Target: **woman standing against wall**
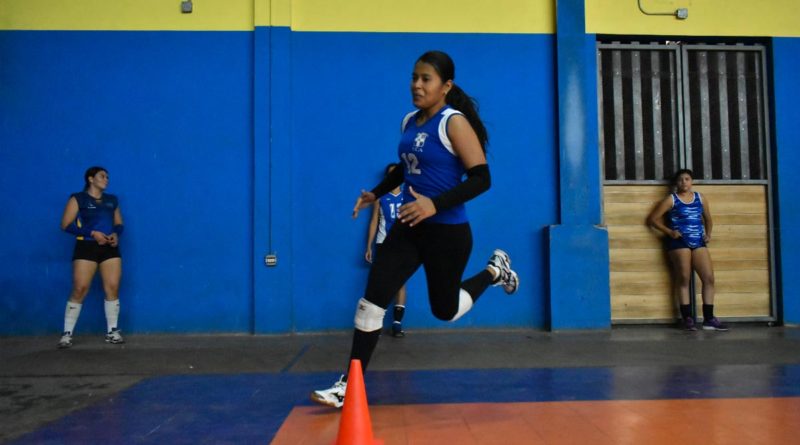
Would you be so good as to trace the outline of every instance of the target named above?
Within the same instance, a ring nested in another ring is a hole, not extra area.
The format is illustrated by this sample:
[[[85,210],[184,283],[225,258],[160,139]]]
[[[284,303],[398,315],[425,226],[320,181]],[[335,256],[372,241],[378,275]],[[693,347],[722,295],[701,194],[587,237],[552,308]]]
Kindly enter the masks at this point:
[[[365,258],[368,263],[372,263],[374,255],[380,255],[382,245],[387,235],[396,221],[399,208],[403,201],[401,186],[394,189],[374,202],[372,215],[369,226]],[[396,294],[393,314],[393,320],[391,331],[392,337],[401,338],[405,336],[402,326],[402,320],[405,312],[406,292],[406,287],[404,283]],[[388,176],[391,172],[397,168],[397,164],[392,163],[387,166],[384,173],[384,177]],[[375,251],[373,255],[373,242],[375,246]]]
[[[117,197],[105,192],[109,182],[108,171],[101,167],[91,167],[84,174],[85,186],[83,191],[71,195],[62,216],[61,225],[62,230],[77,236],[72,258],[73,280],[72,289],[66,307],[64,321],[64,331],[58,345],[59,349],[72,347],[72,336],[85,298],[88,292],[95,273],[99,269],[106,297],[104,305],[107,324],[106,342],[114,344],[125,343],[117,324],[120,307],[118,293],[121,274],[121,258],[118,245],[124,227]]]
[[[678,290],[680,302],[680,311],[684,329],[691,331],[696,331],[695,321],[691,313],[689,294],[689,283],[693,269],[697,272],[702,282],[703,316],[704,320],[702,326],[704,330],[725,331],[729,328],[714,316],[714,306],[715,288],[713,267],[710,254],[706,245],[710,242],[713,225],[709,203],[703,195],[692,190],[693,172],[687,169],[676,171],[672,181],[675,191],[658,204],[648,217],[648,224],[667,235],[666,246],[673,269],[675,284]],[[669,225],[664,223],[664,214],[668,214]]]
[[[472,249],[472,236],[464,203],[490,188],[490,174],[485,155],[488,136],[472,99],[454,83],[455,67],[450,57],[442,51],[425,52],[415,63],[411,80],[412,101],[417,110],[407,114],[402,122],[398,167],[370,192],[363,191],[357,200],[353,212],[354,219],[360,210],[369,207],[380,197],[404,183],[404,195],[398,222],[387,236],[380,254],[372,264],[364,297],[359,300],[355,316],[355,327],[350,359],[359,359],[365,371],[379,339],[385,311],[396,292],[420,266],[424,268],[428,285],[429,301],[434,316],[444,321],[455,321],[466,313],[490,285],[502,286],[509,295],[518,289],[518,276],[510,267],[511,261],[506,253],[498,249],[492,254],[486,268],[465,281],[461,281]],[[342,407],[346,388],[346,378],[344,374],[330,389],[313,391],[311,398],[316,402],[335,407]]]

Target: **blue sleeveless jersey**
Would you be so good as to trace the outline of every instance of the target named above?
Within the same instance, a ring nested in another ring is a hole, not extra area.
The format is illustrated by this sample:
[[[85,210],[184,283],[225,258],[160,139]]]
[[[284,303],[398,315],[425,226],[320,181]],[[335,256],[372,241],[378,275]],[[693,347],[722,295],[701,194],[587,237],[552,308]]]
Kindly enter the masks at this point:
[[[118,200],[116,196],[104,193],[99,201],[97,200],[84,191],[84,192],[73,193],[70,197],[74,197],[77,201],[79,208],[76,224],[79,227],[87,227],[89,230],[98,231],[107,235],[113,232],[114,213],[118,206]],[[82,236],[76,238],[80,240],[86,239]],[[87,239],[93,241],[92,237]]]
[[[403,202],[412,202],[416,199],[409,193],[409,186],[422,195],[433,198],[461,183],[465,170],[459,157],[457,157],[447,134],[447,121],[454,114],[463,114],[446,105],[436,115],[420,126],[416,125],[416,111],[410,113],[405,116],[402,126],[402,134],[398,150],[399,156],[404,166],[404,179],[405,185]],[[438,210],[437,214],[425,220],[436,223],[455,224],[468,222],[465,205],[461,204],[448,209]]]
[[[673,206],[669,213],[670,228],[680,232],[683,239],[689,247],[695,248],[703,244],[704,228],[702,216],[703,214],[703,205],[699,193],[694,192],[692,202],[687,204],[681,201],[675,193],[672,194]]]
[[[402,191],[396,195],[389,193],[380,198],[379,203],[379,214],[378,229],[376,239],[376,244],[381,244],[385,239],[396,219],[399,212],[399,207],[403,201],[403,194]]]

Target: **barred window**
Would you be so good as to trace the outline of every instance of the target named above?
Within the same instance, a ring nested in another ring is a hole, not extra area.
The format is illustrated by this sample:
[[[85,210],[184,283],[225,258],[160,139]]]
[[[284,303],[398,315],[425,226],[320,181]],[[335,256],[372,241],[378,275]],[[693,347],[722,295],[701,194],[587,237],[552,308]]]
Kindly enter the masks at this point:
[[[768,140],[765,94],[765,48],[761,45],[698,45],[673,42],[648,44],[630,43],[598,43],[598,91],[599,137],[605,181],[609,183],[636,183],[663,182],[678,168],[692,168],[698,180],[731,182],[768,180],[767,154]]]

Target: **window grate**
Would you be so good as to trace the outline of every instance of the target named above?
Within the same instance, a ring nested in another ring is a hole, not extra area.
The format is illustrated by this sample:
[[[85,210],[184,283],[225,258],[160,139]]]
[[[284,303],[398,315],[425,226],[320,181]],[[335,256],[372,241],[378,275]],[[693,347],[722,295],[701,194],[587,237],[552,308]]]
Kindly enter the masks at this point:
[[[768,179],[767,152],[768,143],[765,94],[765,48],[761,45],[696,45],[673,42],[665,44],[598,43],[598,92],[599,138],[605,182],[610,183],[644,183],[665,181],[679,168],[693,168],[697,180],[729,182],[763,182]]]

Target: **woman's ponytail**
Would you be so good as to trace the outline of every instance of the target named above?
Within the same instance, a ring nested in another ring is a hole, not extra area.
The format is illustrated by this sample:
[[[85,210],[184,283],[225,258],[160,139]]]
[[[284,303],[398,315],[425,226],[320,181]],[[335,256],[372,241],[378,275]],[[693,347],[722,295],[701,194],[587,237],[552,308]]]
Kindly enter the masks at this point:
[[[482,147],[485,153],[488,144],[489,140],[487,131],[479,115],[479,107],[476,101],[454,83],[452,88],[448,93],[446,97],[446,103],[455,109],[463,113],[475,132]]]

